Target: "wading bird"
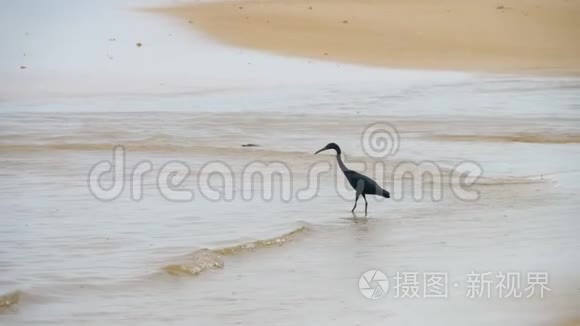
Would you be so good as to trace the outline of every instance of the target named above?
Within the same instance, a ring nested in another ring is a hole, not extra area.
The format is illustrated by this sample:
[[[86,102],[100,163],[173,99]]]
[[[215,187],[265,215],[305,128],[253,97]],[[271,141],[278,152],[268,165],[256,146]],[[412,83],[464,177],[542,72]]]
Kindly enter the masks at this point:
[[[315,155],[323,151],[333,149],[336,151],[337,160],[340,168],[350,184],[356,191],[355,203],[352,211],[353,215],[360,195],[362,195],[365,201],[365,216],[367,216],[367,211],[368,203],[365,195],[378,195],[386,198],[390,198],[390,193],[382,188],[373,180],[366,176],[354,171],[348,169],[342,160],[340,147],[334,143],[330,143],[323,148],[314,153]]]

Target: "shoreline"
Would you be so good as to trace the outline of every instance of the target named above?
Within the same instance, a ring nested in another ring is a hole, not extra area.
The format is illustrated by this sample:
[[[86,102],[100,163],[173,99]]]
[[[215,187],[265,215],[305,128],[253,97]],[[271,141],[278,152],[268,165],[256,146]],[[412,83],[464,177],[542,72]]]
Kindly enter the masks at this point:
[[[488,2],[480,1],[466,3],[459,0],[446,0],[431,4],[420,0],[387,2],[378,0],[358,2],[319,0],[283,2],[242,0],[234,2],[216,2],[184,5],[146,10],[175,17],[212,38],[227,44],[277,54],[353,64],[391,68],[550,75],[580,76],[580,43],[574,41],[580,37],[580,3],[562,0],[548,1],[540,0]]]

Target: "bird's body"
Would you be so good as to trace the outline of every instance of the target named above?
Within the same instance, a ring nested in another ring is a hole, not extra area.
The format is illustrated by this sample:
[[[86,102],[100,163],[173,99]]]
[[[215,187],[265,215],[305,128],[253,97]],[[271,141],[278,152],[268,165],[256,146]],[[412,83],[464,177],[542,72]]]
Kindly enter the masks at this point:
[[[360,194],[367,195],[365,194],[373,195],[386,196],[386,198],[390,198],[390,193],[383,189],[373,180],[368,177],[355,171],[349,170],[344,172],[345,175],[350,184],[355,190],[359,189],[359,185],[362,189]]]
[[[390,198],[390,193],[379,186],[375,181],[370,178],[355,171],[353,171],[347,168],[342,160],[340,147],[334,143],[330,143],[325,147],[314,154],[317,154],[322,151],[332,149],[336,150],[337,160],[340,168],[351,186],[355,189],[356,193],[355,204],[352,210],[353,214],[356,208],[359,197],[361,194],[365,201],[365,217],[367,214],[368,203],[366,199],[366,195],[378,195],[386,198]]]

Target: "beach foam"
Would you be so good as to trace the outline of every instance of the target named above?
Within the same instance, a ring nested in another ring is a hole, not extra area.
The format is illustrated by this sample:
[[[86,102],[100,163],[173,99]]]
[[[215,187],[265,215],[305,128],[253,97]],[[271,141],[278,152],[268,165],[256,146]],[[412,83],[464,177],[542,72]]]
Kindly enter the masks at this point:
[[[9,311],[16,305],[20,302],[21,295],[21,291],[15,291],[2,295],[0,295],[0,313],[8,312]]]
[[[213,249],[204,249],[198,250],[180,259],[181,262],[167,265],[161,268],[166,272],[172,275],[182,275],[186,274],[195,276],[205,271],[213,269],[220,269],[224,267],[224,261],[222,256],[229,256],[241,254],[272,247],[282,246],[295,239],[295,237],[309,230],[306,226],[302,226],[289,232],[273,238],[253,241],[233,246]]]

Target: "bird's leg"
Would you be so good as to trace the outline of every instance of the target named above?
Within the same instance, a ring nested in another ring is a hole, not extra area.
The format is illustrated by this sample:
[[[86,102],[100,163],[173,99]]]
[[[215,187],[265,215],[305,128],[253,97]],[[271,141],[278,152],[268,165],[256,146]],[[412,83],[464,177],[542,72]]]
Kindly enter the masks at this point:
[[[358,199],[359,199],[360,194],[357,190],[356,194],[355,203],[353,208],[351,212],[354,214],[354,212],[356,208]]]
[[[367,215],[367,211],[368,203],[366,199],[366,195],[364,194],[362,194],[363,197],[365,201],[365,218]]]

